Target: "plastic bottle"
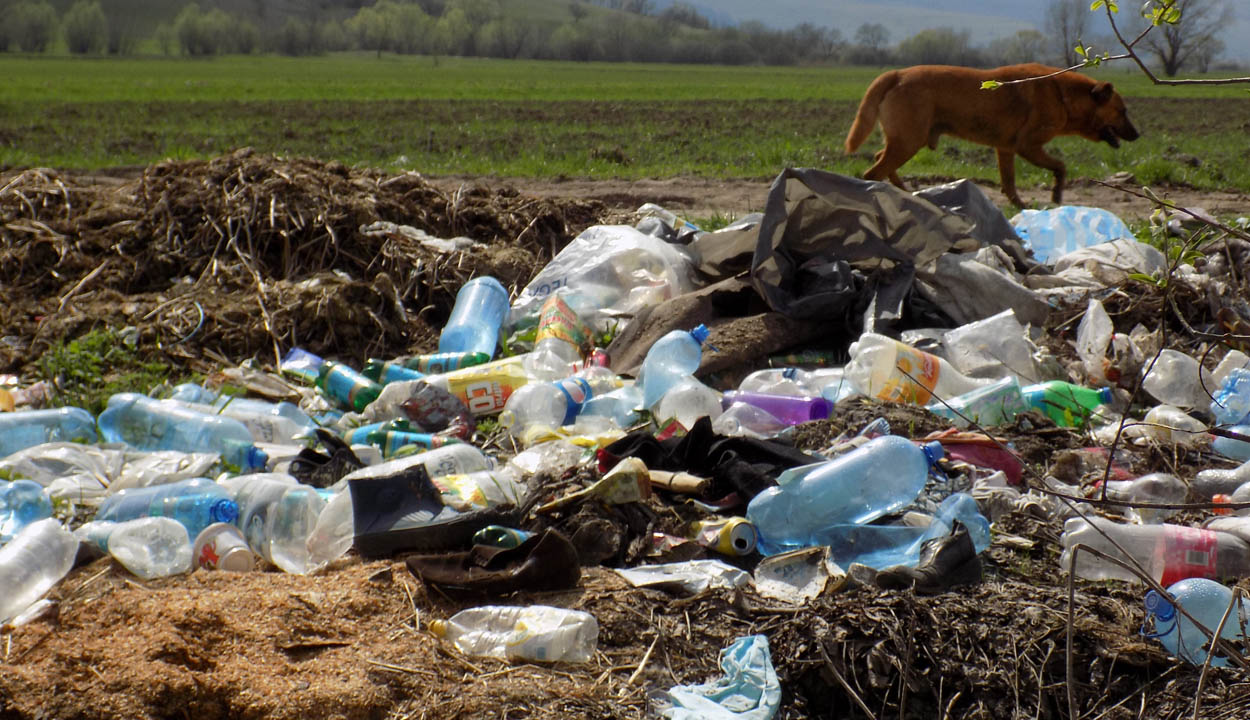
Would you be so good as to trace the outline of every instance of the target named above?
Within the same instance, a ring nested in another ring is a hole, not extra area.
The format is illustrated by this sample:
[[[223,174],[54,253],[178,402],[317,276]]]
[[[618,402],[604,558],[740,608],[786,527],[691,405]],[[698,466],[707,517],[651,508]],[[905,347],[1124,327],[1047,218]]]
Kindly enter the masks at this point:
[[[691,376],[685,376],[666,391],[652,410],[654,418],[659,421],[675,420],[686,429],[692,428],[699,418],[706,416],[714,421],[723,413],[721,394]]]
[[[228,489],[207,478],[194,478],[173,483],[122,490],[106,498],[97,512],[94,520],[118,522],[149,516],[173,518],[186,528],[189,537],[193,537],[209,525],[216,522],[233,522],[237,518],[239,510]]]
[[[1129,435],[1149,437],[1160,443],[1176,444],[1186,447],[1198,447],[1208,444],[1212,438],[1206,431],[1206,426],[1177,407],[1169,405],[1159,405],[1148,411],[1143,419],[1143,423],[1126,429],[1131,431]]]
[[[183,383],[173,387],[169,395],[168,399],[176,400],[189,403],[210,404],[216,401],[218,397],[218,393],[211,391],[196,383]]]
[[[1197,360],[1181,352],[1170,349],[1162,349],[1152,364],[1148,363],[1143,367],[1143,373],[1149,368],[1142,381],[1142,387],[1161,403],[1186,408],[1205,407],[1210,400],[1202,387],[1213,387],[1210,372],[1200,366]]]
[[[451,642],[464,654],[493,657],[501,659],[552,662],[588,662],[597,648],[598,624],[593,616],[584,612],[548,606],[534,605],[525,607],[505,606],[485,606],[462,610],[446,621],[434,620],[429,623],[430,632]]]
[[[402,361],[404,367],[429,375],[445,373],[490,362],[492,354],[483,352],[457,352],[455,353],[442,353],[418,355],[406,358]]]
[[[502,410],[513,393],[532,380],[523,367],[524,355],[508,358],[439,375],[428,375],[424,381],[448,391],[463,402],[474,415],[486,415]]]
[[[888,435],[873,439],[862,446],[830,461],[785,470],[777,479],[778,486],[764,490],[749,503],[746,515],[759,531],[761,551],[768,554],[822,543],[812,541],[813,536],[823,528],[837,524],[862,524],[902,508],[914,501],[926,483],[930,467],[943,455],[942,446],[934,441],[921,447],[899,436]]]
[[[40,598],[71,570],[77,554],[79,540],[56,519],[48,518],[28,525],[11,541],[0,548],[0,615],[0,626],[12,620]]]
[[[763,409],[744,403],[735,403],[726,408],[713,422],[712,427],[714,433],[728,437],[751,437],[759,439],[774,438],[791,429],[793,425],[781,421]]]
[[[99,438],[96,431],[96,420],[88,411],[75,407],[61,407],[63,408],[7,412],[0,414],[0,458],[33,446],[50,442],[71,442],[80,441],[90,443],[98,442]]]
[[[318,517],[326,502],[314,488],[300,484],[289,476],[271,473],[238,476],[225,481],[233,490],[238,509],[237,525],[242,531],[253,551],[286,572],[304,575],[313,568],[307,543],[317,523]]]
[[[1233,425],[1245,423],[1250,416],[1250,368],[1237,368],[1230,371],[1220,388],[1213,394],[1209,409],[1219,425]]]
[[[738,391],[764,393],[775,395],[811,396],[823,394],[824,389],[831,386],[837,387],[843,380],[843,368],[839,367],[808,370],[792,367],[766,368],[753,372],[744,378],[738,387]]]
[[[324,393],[344,406],[357,412],[361,411],[378,397],[382,390],[382,386],[366,377],[347,365],[331,361],[326,361],[321,365],[315,385]]]
[[[929,412],[950,419],[955,426],[962,428],[971,426],[969,420],[983,427],[991,427],[1011,423],[1018,414],[1027,410],[1029,406],[1024,397],[1017,378],[1009,377],[996,380],[990,384],[954,398],[945,399],[945,403],[934,403],[925,407]]]
[[[251,433],[243,424],[232,418],[206,415],[171,402],[160,401],[135,393],[118,393],[109,398],[107,409],[99,416],[100,431],[108,442],[123,442],[139,450],[177,450],[185,452],[211,452],[220,454],[224,461],[245,471],[265,467],[269,458],[254,445]]]
[[[25,527],[37,521],[52,517],[53,507],[51,499],[43,485],[32,480],[20,479],[9,482],[0,481],[0,545],[9,542]]]
[[[735,402],[749,404],[764,410],[779,420],[790,425],[796,425],[811,421],[827,419],[832,413],[833,403],[822,397],[812,397],[777,395],[751,392],[729,391],[722,395],[722,406],[726,409]]]
[[[942,502],[926,526],[861,524],[837,524],[822,529],[813,535],[812,539],[830,547],[831,559],[845,569],[856,562],[879,570],[896,565],[916,566],[919,561],[921,547],[926,540],[950,534],[956,520],[968,529],[977,553],[985,551],[991,545],[990,521],[981,514],[975,500],[967,493],[954,493]]]
[[[336,491],[347,486],[347,481],[353,479],[381,477],[389,477],[403,472],[414,465],[423,465],[431,478],[449,475],[458,475],[493,469],[495,465],[494,461],[473,445],[465,443],[458,443],[380,463],[356,470],[341,479],[330,488]]]
[[[425,377],[426,373],[405,367],[402,363],[395,361],[385,361],[371,357],[366,363],[362,371],[362,375],[379,384],[384,385],[394,382],[421,379]]]
[[[1212,450],[1228,458],[1240,461],[1250,461],[1250,441],[1238,440],[1217,435],[1212,442]],[[1250,425],[1238,425],[1227,429],[1231,432],[1236,433],[1250,438]]]
[[[242,405],[237,408],[232,405],[222,408],[204,404],[179,402],[180,405],[205,415],[226,417],[242,423],[249,432],[254,443],[268,443],[272,444],[289,443],[294,439],[310,434],[316,426],[310,419],[307,425],[295,421],[279,413],[276,407],[271,404],[269,409],[261,412],[242,409]],[[289,403],[283,403],[291,407],[299,408]]]
[[[482,276],[468,281],[459,290],[450,316],[440,336],[438,349],[440,353],[457,352],[482,352],[492,356],[496,348],[501,327],[509,312],[508,292],[494,277]]]
[[[700,325],[689,331],[673,330],[657,340],[648,351],[643,361],[637,382],[642,388],[644,408],[653,408],[667,391],[687,376],[692,376],[701,363],[702,351],[701,346],[706,340],[710,332],[706,326]]]
[[[935,393],[944,398],[952,398],[969,392],[990,382],[966,377],[943,359],[909,346],[891,338],[873,333],[864,333],[849,349],[851,359],[844,369],[845,377],[857,391],[880,400],[927,405]]]
[[[1245,369],[1250,370],[1250,356],[1236,349],[1232,349],[1222,358],[1215,369],[1211,372],[1212,379],[1217,389],[1223,386],[1232,372],[1238,369]]]
[[[1151,473],[1131,480],[1113,481],[1107,482],[1107,497],[1114,500],[1163,504],[1177,504],[1185,502],[1189,491],[1188,485],[1174,475],[1167,473]],[[1126,514],[1133,522],[1150,524],[1162,522],[1176,513],[1177,510],[1148,508],[1126,508]]]
[[[538,328],[534,348],[527,356],[524,365],[527,373],[538,380],[557,380],[569,374],[569,367],[581,360],[583,347],[593,346],[593,332],[564,301],[560,296],[554,295],[543,302],[540,312]]]
[[[386,423],[382,427],[370,432],[366,436],[366,440],[369,444],[377,446],[381,451],[384,458],[389,458],[395,455],[405,448],[416,446],[426,450],[438,448],[461,442],[458,438],[413,431],[407,422],[399,420]]]
[[[1210,469],[1197,472],[1191,484],[1191,488],[1194,493],[1201,498],[1211,498],[1217,494],[1232,494],[1241,486],[1250,482],[1250,460],[1237,467],[1230,469]]]
[[[1022,395],[1030,407],[1042,411],[1059,427],[1079,427],[1093,417],[1097,408],[1112,401],[1113,397],[1111,388],[1092,389],[1063,381],[1056,380],[1027,386],[1022,389]]]
[[[131,573],[143,579],[155,579],[189,572],[192,568],[193,549],[187,529],[183,524],[171,518],[149,516],[118,522],[97,520],[83,525],[75,531],[75,535],[98,550],[109,554]]]
[[[1203,578],[1190,578],[1172,584],[1167,588],[1168,592],[1184,610],[1213,634],[1227,611],[1233,606],[1220,631],[1220,637],[1240,647],[1243,641],[1242,623],[1248,617],[1245,598],[1240,599],[1234,607],[1232,590],[1217,582]],[[1146,593],[1144,601],[1147,616],[1154,619],[1154,633],[1142,633],[1157,640],[1173,655],[1195,665],[1205,664],[1210,646],[1210,636],[1181,614],[1168,599],[1151,590]],[[1229,664],[1217,647],[1210,662],[1213,667],[1224,667]]]
[[[1062,539],[1064,550],[1060,558],[1060,567],[1067,572],[1072,572],[1073,548],[1078,544],[1084,544],[1126,562],[1130,561],[1100,533],[1100,528],[1113,538],[1157,581],[1166,586],[1179,580],[1192,577],[1239,577],[1250,574],[1250,545],[1231,533],[1167,524],[1141,525],[1124,524],[1098,517],[1083,518],[1073,517],[1065,523]],[[1136,575],[1089,553],[1081,552],[1074,572],[1081,578],[1092,580],[1114,579],[1140,583]]]

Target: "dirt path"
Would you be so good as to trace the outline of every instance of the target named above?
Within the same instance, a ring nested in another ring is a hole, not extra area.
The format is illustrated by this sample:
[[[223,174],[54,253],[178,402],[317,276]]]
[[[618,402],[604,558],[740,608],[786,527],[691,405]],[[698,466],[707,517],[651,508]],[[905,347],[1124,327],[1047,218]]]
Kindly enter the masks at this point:
[[[509,185],[526,194],[544,197],[599,200],[614,209],[633,210],[645,203],[652,202],[690,217],[710,217],[716,215],[739,217],[751,212],[763,210],[772,179],[740,179],[718,180],[694,177],[679,177],[664,179],[624,180],[579,179],[557,180],[456,176],[426,178],[444,190],[453,190],[460,185],[476,181],[491,187]],[[1150,200],[1087,180],[1078,180],[1069,184],[1064,197],[1066,204],[1099,207],[1112,211],[1127,222],[1145,221],[1153,210]],[[1183,207],[1202,208],[1215,215],[1250,214],[1250,192],[1204,191],[1181,187],[1154,188],[1162,198]],[[1043,206],[1049,202],[1049,191],[1044,188],[1021,188],[1021,194],[1027,202]],[[1004,201],[996,186],[981,184],[993,202],[1001,205]]]

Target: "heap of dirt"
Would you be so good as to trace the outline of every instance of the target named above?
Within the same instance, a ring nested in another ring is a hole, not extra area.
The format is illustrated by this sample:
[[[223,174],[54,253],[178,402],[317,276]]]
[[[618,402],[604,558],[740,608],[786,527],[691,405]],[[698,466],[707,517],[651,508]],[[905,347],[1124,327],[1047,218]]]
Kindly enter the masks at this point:
[[[489,273],[511,287],[525,282],[582,229],[601,222],[606,208],[596,201],[550,200],[522,195],[514,189],[463,184],[451,192],[436,188],[415,172],[393,175],[304,158],[281,158],[243,150],[207,161],[167,162],[149,167],[137,178],[110,182],[35,169],[0,175],[0,325],[7,335],[0,347],[0,371],[20,370],[58,340],[73,338],[98,325],[138,327],[143,346],[159,346],[175,361],[201,360],[209,353],[239,361],[298,346],[323,356],[361,362],[369,355],[396,356],[415,346],[426,347],[450,311],[456,290],[471,276]],[[468,252],[444,253],[393,227],[364,232],[377,222],[408,226],[440,238],[467,237],[479,244]]]

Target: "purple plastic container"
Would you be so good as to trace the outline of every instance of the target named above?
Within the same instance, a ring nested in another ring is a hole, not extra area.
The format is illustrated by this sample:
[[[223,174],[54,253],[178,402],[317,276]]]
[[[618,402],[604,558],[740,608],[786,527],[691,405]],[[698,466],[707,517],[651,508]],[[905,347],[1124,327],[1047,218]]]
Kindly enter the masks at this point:
[[[782,422],[791,425],[796,425],[811,421],[826,419],[833,413],[833,403],[823,397],[787,396],[752,392],[730,391],[722,395],[722,406],[727,409],[735,402],[747,403],[764,410]]]

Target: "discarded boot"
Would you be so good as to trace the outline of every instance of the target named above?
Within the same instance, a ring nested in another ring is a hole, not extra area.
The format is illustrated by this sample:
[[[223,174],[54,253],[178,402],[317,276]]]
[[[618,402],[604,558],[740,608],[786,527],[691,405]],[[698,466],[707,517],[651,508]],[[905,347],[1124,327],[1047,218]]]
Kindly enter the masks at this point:
[[[406,558],[406,565],[412,573],[423,581],[444,589],[500,595],[518,591],[549,591],[569,589],[576,586],[581,576],[577,551],[569,541],[557,531],[549,529],[528,539],[517,547],[508,549],[476,544],[470,551],[432,555],[416,555]]]
[[[916,568],[900,565],[884,569],[877,573],[875,582],[879,588],[889,590],[904,590],[910,588],[921,594],[938,594],[956,586],[979,583],[982,578],[981,564],[971,537],[964,525],[956,521],[950,534],[925,541],[921,548],[919,562]]]
[[[291,461],[288,472],[302,483],[318,488],[327,488],[351,472],[365,466],[346,442],[332,433],[322,428],[317,428],[315,432],[319,443],[329,451],[328,455],[306,447]]]

